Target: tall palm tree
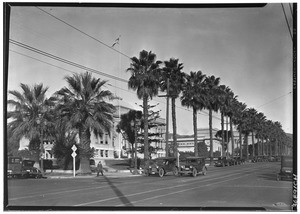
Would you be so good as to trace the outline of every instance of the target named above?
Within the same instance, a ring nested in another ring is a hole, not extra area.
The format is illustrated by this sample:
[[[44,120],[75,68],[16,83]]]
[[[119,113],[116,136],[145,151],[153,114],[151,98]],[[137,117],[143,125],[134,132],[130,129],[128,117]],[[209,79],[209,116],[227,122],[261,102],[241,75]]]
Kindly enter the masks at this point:
[[[238,101],[239,100],[235,100],[234,99],[232,108],[234,111],[233,110],[232,120],[235,125],[237,125],[237,129],[239,132],[240,151],[240,157],[243,158],[243,139],[242,141],[243,125],[244,122],[243,117],[244,112],[246,109],[246,104]]]
[[[221,121],[222,139],[222,154],[223,158],[225,156],[224,129],[224,116],[231,116],[231,111],[230,109],[232,104],[231,104],[234,97],[233,93],[229,87],[224,85],[220,85],[219,88],[219,94],[217,98],[218,99],[218,103],[221,114]],[[227,145],[229,143],[228,138],[228,130],[226,130],[226,134],[227,138],[226,141]],[[231,125],[231,134],[233,134],[232,131],[232,122]],[[231,136],[231,137],[233,141],[233,136]],[[233,148],[232,146],[232,150],[233,152]]]
[[[254,136],[255,136],[254,134],[257,120],[257,116],[258,114],[257,110],[253,108],[249,108],[248,111],[248,126],[249,130],[252,134],[252,156],[254,159],[255,153],[255,141]]]
[[[262,127],[266,119],[266,118],[263,113],[259,112],[256,116],[255,128],[254,128],[256,132],[256,136],[258,140],[258,145],[257,149],[258,149],[257,153],[258,155],[262,154],[263,156],[263,140]],[[260,146],[259,144],[260,141]]]
[[[131,76],[128,82],[128,87],[132,89],[137,91],[138,98],[143,100],[143,107],[144,129],[144,159],[146,166],[148,166],[149,152],[148,147],[149,149],[148,140],[148,101],[158,94],[158,91],[160,83],[159,81],[161,73],[161,70],[159,66],[161,63],[161,61],[156,61],[156,54],[144,50],[139,53],[139,58],[135,57],[130,58],[132,61],[127,71],[131,72]]]
[[[200,71],[196,72],[198,73],[190,71],[190,75],[186,75],[186,81],[184,85],[182,94],[181,98],[181,102],[183,106],[191,107],[193,110],[193,119],[194,141],[194,150],[195,156],[198,156],[197,137],[197,112],[198,110],[202,110],[205,106],[206,100],[207,99],[205,93],[204,87],[204,82],[206,75]]]
[[[163,69],[161,81],[161,90],[163,91],[167,90],[167,84],[168,78],[170,83],[169,88],[169,95],[171,98],[171,104],[173,132],[173,145],[174,151],[173,151],[176,157],[178,157],[177,144],[177,131],[175,102],[179,95],[183,89],[183,87],[185,80],[185,74],[181,71],[183,68],[183,64],[179,63],[179,59],[172,58],[171,57],[169,61],[164,61],[165,66]]]
[[[113,124],[113,112],[115,111],[115,107],[107,101],[114,99],[113,94],[108,90],[102,90],[107,81],[104,81],[99,78],[92,77],[91,73],[86,72],[81,74],[75,74],[71,76],[64,77],[68,85],[55,93],[59,100],[57,107],[61,117],[66,118],[66,125],[67,129],[75,129],[78,133],[79,139],[80,173],[90,173],[89,162],[89,158],[93,155],[90,146],[91,131],[97,136],[100,136],[105,133],[110,134],[111,128]]]
[[[220,82],[220,78],[216,78],[215,76],[207,76],[205,80],[205,89],[207,96],[207,102],[205,108],[209,110],[209,123],[210,143],[210,163],[212,166],[213,158],[213,145],[212,124],[212,113],[213,111],[217,112],[218,110],[218,98],[217,100],[218,94],[218,87]]]
[[[9,94],[14,97],[8,101],[8,105],[12,106],[14,110],[7,112],[7,117],[12,120],[8,124],[8,129],[12,131],[12,136],[20,140],[23,136],[31,141],[37,138],[40,142],[40,144],[38,153],[41,153],[41,148],[43,140],[45,140],[41,138],[49,135],[48,128],[51,124],[49,110],[53,108],[55,99],[51,96],[48,100],[46,97],[46,93],[49,87],[44,87],[43,84],[36,84],[31,87],[31,86],[21,83],[20,85],[22,92],[14,90],[9,91]]]

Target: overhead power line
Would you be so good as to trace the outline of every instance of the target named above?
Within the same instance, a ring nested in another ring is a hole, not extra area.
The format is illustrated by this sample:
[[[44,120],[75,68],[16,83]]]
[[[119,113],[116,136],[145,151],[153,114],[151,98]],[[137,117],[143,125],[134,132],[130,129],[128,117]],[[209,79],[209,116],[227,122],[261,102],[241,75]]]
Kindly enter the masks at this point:
[[[291,38],[293,41],[293,37],[291,31],[290,26],[288,22],[286,14],[285,9],[283,5],[283,3],[281,3],[282,8],[284,15],[288,28]]]
[[[82,34],[83,34],[88,37],[94,40],[110,49],[130,59],[131,59],[131,57],[113,48],[112,46],[108,45],[100,40],[88,34],[76,27],[57,17],[50,13],[45,10],[41,9],[41,8],[36,6],[36,8],[47,14],[52,17],[61,22],[67,25],[73,29],[74,29]]]
[[[292,91],[288,92],[288,93],[274,99],[268,102],[257,107],[258,108],[259,108],[266,105],[271,103],[283,97],[287,96],[287,95],[292,93]]]
[[[11,40],[10,42],[18,46],[34,52],[51,58],[59,61],[65,63],[69,64],[69,61],[59,57],[52,55],[40,50],[16,41],[15,40]],[[71,73],[76,74],[76,72],[57,66],[47,62],[28,55],[21,53],[17,51],[13,50],[10,49],[10,51],[15,53],[38,61],[45,64],[64,70]],[[108,83],[109,86],[117,88],[128,93],[134,94],[135,96],[135,93],[125,89],[113,85]],[[92,72],[97,74],[99,75],[106,76],[107,78],[107,74],[101,72],[96,70],[92,69],[93,70]],[[193,112],[191,110],[178,106],[175,107],[189,112]],[[198,112],[198,114],[206,116],[209,116],[208,113],[204,112]],[[160,101],[155,99],[153,99],[153,101],[160,102],[166,104],[164,101]],[[221,119],[215,116],[211,116],[214,118],[219,120]],[[75,65],[79,65],[80,64],[74,63],[71,64],[76,67]],[[84,66],[80,65],[78,68],[82,69]],[[110,78],[114,78],[114,76],[110,75],[109,74]],[[127,80],[124,80],[124,82],[127,82]]]
[[[129,81],[124,79],[99,71],[85,66],[79,64],[62,58],[46,52],[33,47],[20,42],[16,41],[12,39],[9,39],[9,42],[13,44],[23,48],[31,51],[42,55],[50,58],[73,66],[81,69],[95,73],[112,79],[127,83]]]

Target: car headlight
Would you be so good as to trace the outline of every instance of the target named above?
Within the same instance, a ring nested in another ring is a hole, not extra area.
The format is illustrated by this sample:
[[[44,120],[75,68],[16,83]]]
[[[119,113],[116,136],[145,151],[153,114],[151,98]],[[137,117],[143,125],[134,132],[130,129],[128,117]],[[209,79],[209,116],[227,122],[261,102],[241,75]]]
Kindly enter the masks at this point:
[[[25,171],[29,172],[32,170],[28,169]]]
[[[12,173],[12,170],[7,170],[8,173]]]
[[[190,168],[193,168],[193,166],[190,166]]]

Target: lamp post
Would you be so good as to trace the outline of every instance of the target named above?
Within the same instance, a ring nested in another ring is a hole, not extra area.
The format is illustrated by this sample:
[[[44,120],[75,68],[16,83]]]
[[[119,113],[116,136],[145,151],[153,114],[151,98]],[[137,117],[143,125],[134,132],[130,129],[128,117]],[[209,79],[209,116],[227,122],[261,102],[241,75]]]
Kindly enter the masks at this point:
[[[41,170],[42,176],[44,176],[44,172],[43,159],[44,150],[44,146],[43,142],[44,136],[43,126],[46,126],[47,125],[47,121],[45,120],[43,120],[43,125],[41,119],[44,119],[40,116],[42,115],[40,113],[37,120],[37,124],[40,125],[40,154],[41,166]]]

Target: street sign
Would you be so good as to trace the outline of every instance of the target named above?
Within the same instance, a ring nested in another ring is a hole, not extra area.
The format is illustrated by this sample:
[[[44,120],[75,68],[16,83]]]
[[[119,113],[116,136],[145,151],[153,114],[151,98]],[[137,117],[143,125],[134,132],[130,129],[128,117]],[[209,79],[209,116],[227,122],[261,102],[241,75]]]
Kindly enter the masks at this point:
[[[77,155],[75,151],[71,154],[74,159]]]
[[[74,145],[73,144],[72,149],[74,152],[77,150],[77,147]]]

